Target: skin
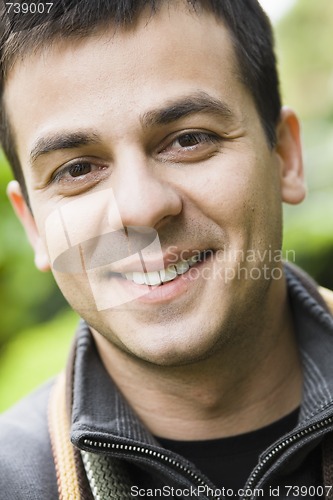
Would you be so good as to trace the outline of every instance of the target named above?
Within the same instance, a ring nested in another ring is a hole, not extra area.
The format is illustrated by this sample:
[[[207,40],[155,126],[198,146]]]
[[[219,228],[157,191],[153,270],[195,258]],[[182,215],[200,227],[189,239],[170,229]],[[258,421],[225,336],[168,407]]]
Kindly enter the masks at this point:
[[[48,220],[60,208],[67,207],[67,223],[78,240],[106,232],[117,225],[154,228],[158,233],[163,253],[176,246],[177,252],[213,249],[216,254],[201,266],[201,275],[193,281],[183,280],[180,290],[159,296],[156,290],[153,301],[134,300],[112,308],[97,310],[86,275],[74,275],[52,271],[68,302],[90,323],[102,359],[107,369],[146,425],[157,435],[177,439],[203,439],[232,435],[261,427],[287,414],[300,403],[302,377],[286,293],[285,278],[271,279],[270,270],[283,268],[281,262],[270,262],[264,251],[281,249],[281,202],[298,203],[305,197],[298,121],[291,109],[283,109],[277,129],[277,145],[273,150],[269,146],[251,95],[240,80],[228,30],[207,13],[191,14],[180,4],[162,10],[150,20],[142,18],[132,30],[103,32],[79,42],[60,42],[17,63],[9,74],[5,91],[5,102],[14,131],[33,213],[27,207],[15,181],[8,188],[9,196],[34,248],[36,266],[45,271],[53,261],[54,248],[47,231]],[[228,112],[194,112],[165,124],[144,122],[151,111],[200,95],[219,101]],[[48,152],[31,161],[30,153],[41,138],[88,130],[98,141],[76,147]],[[92,171],[74,179],[66,172],[63,177],[54,177],[69,161],[78,160],[92,163]],[[116,207],[109,210],[109,219],[105,223],[105,206],[89,195],[110,191]],[[223,273],[234,272],[234,279],[204,279],[202,269]],[[241,261],[238,256],[254,250],[257,262]],[[112,293],[106,279],[99,275],[104,296]],[[259,280],[248,277],[253,266],[261,270]],[[54,225],[54,241],[64,238]],[[193,143],[193,136],[183,139],[186,133],[198,134]],[[237,278],[238,265],[246,270]],[[268,279],[262,271],[264,264],[268,269]]]

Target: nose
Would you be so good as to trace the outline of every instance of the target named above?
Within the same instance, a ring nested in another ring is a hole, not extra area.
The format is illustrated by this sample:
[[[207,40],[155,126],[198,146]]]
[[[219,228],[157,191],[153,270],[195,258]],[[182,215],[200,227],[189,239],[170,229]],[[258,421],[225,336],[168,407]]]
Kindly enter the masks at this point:
[[[119,162],[112,176],[112,185],[117,207],[121,220],[123,226],[146,226],[158,229],[164,218],[176,216],[182,211],[182,202],[180,194],[172,183],[168,182],[167,176],[161,175],[162,169],[169,168],[164,165],[149,165],[149,161],[144,157],[138,157],[138,155],[134,158],[127,158],[127,161]]]

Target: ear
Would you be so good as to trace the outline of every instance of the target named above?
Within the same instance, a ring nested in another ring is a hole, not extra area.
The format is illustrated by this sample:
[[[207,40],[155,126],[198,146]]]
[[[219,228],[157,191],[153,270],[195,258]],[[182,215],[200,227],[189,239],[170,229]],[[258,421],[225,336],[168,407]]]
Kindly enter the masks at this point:
[[[277,136],[277,143],[275,149],[280,162],[280,170],[281,190],[282,200],[287,203],[292,204],[297,204],[304,200],[306,193],[306,189],[304,180],[304,176],[299,122],[294,112],[287,107],[283,107],[281,111],[280,120],[276,130]]]
[[[48,271],[50,268],[49,260],[47,251],[43,242],[39,235],[37,227],[31,211],[27,205],[22,193],[19,183],[16,181],[11,181],[8,185],[7,190],[7,194],[17,216],[24,228],[29,241],[35,253],[35,266],[41,271]]]

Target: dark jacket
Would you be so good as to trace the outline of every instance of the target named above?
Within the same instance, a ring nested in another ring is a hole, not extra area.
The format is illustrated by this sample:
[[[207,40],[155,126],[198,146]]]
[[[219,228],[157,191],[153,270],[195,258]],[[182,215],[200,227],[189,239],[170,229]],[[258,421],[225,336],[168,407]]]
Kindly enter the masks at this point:
[[[139,420],[107,374],[100,360],[87,326],[82,322],[78,331],[68,370],[72,387],[71,418],[71,439],[76,448],[121,460],[126,469],[128,483],[136,487],[128,498],[143,498],[143,491],[149,491],[146,498],[218,498],[217,488],[190,463],[183,458],[161,447]],[[262,454],[244,489],[243,498],[318,498],[324,485],[322,458],[323,442],[329,443],[328,437],[333,429],[333,319],[312,281],[303,274],[288,267],[286,271],[290,298],[304,371],[304,385],[303,398],[298,425],[292,432],[282,438]],[[47,420],[48,399],[53,380],[0,416],[0,500],[52,500],[58,498],[56,476],[51,449]],[[85,499],[92,499],[91,493],[87,493]],[[158,487],[162,494],[152,492]],[[179,496],[182,489],[184,496]]]

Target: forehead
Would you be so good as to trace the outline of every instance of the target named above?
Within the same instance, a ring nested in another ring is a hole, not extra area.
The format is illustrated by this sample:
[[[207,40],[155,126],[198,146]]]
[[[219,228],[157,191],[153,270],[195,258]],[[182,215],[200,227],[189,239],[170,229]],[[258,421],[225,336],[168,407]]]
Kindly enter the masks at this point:
[[[16,63],[7,80],[4,97],[8,116],[14,132],[21,161],[27,160],[27,148],[41,133],[56,131],[66,123],[67,127],[75,129],[78,125],[102,124],[106,118],[117,124],[118,136],[130,129],[136,117],[159,105],[163,100],[174,98],[187,92],[206,91],[220,99],[219,92],[223,91],[225,99],[233,100],[236,107],[241,108],[240,96],[248,93],[240,82],[230,35],[223,23],[208,12],[193,13],[182,3],[160,9],[153,17],[142,16],[133,28],[103,30],[79,41],[67,40],[53,44],[34,54],[28,55],[21,61]]]

